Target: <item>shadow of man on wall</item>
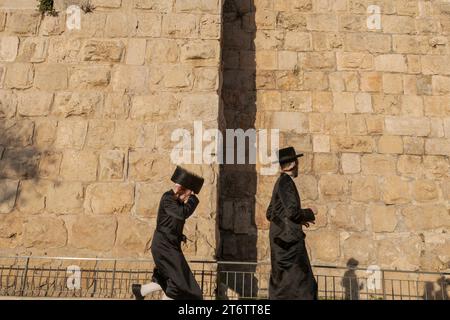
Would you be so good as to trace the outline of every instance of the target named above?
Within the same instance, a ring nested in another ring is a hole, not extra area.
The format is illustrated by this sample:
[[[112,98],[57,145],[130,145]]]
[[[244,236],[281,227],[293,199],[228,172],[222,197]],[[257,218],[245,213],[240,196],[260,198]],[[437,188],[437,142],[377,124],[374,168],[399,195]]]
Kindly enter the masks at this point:
[[[362,283],[360,286],[358,278],[355,271],[360,262],[353,258],[350,258],[347,262],[347,270],[344,274],[341,285],[344,289],[344,300],[360,300],[360,295],[359,293],[362,288]]]

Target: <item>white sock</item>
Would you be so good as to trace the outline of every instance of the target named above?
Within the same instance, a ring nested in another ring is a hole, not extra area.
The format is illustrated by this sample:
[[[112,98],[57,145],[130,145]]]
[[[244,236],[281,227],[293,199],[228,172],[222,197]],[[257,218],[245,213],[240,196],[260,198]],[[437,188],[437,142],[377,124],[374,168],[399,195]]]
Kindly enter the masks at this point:
[[[152,282],[141,286],[141,295],[144,296],[148,295],[148,294],[153,292],[162,290],[161,286],[158,283]]]
[[[162,300],[175,300],[169,297],[165,294],[164,293]]]

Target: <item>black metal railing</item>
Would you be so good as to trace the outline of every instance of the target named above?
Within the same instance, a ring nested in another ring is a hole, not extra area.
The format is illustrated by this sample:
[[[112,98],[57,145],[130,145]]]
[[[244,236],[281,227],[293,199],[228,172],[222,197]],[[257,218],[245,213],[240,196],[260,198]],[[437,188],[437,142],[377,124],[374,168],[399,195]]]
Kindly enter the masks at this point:
[[[50,257],[0,257],[0,297],[47,298],[115,299],[132,299],[131,287],[132,283],[146,283],[152,278],[153,260]],[[372,299],[395,300],[448,300],[450,285],[450,273],[388,270],[375,267],[363,268],[348,268],[335,266],[315,265],[313,267],[319,289],[319,299],[328,299],[367,300]],[[249,262],[203,261],[190,261],[189,263],[206,299],[267,299],[270,274],[270,262],[253,263]],[[153,294],[147,299],[158,299],[160,294]]]

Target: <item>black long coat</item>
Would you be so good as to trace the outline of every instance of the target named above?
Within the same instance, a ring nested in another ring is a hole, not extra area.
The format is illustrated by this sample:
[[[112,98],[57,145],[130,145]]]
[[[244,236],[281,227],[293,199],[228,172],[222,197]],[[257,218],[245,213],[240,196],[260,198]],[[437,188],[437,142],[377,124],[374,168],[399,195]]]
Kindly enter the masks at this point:
[[[184,204],[177,200],[172,190],[163,194],[159,207],[157,221],[157,227],[151,245],[151,250],[155,264],[153,276],[153,281],[158,283],[162,288],[167,296],[175,300],[199,300],[203,299],[201,290],[193,275],[181,249],[181,243],[183,239],[183,231],[185,220],[191,216],[196,208],[199,202],[198,198],[194,195],[189,198],[188,202]]]
[[[304,240],[305,236],[301,226],[303,222],[313,221],[315,217],[311,209],[301,209],[301,201],[295,183],[289,175],[282,173],[275,184],[270,205],[267,211],[267,219],[271,221],[270,225],[271,271],[269,290],[269,299],[274,300],[313,300],[317,299],[317,283],[313,274]],[[274,217],[287,218],[298,226],[299,239],[288,245],[279,238],[283,231],[283,226],[273,221]]]

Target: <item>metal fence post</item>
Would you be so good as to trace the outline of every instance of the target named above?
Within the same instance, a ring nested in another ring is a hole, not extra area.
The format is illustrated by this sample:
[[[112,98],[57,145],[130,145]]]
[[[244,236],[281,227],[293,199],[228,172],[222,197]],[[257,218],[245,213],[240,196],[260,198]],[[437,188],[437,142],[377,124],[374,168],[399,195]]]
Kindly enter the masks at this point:
[[[382,272],[382,286],[383,300],[386,300],[386,294],[385,279],[385,274],[384,270],[380,271]]]
[[[114,285],[116,273],[116,270],[117,260],[114,260],[114,267],[112,276],[112,280],[110,296],[112,299],[114,296]]]
[[[26,263],[24,273],[22,278],[22,282],[21,287],[20,296],[24,296],[25,289],[26,285],[26,280],[29,267],[30,256],[26,258]]]

